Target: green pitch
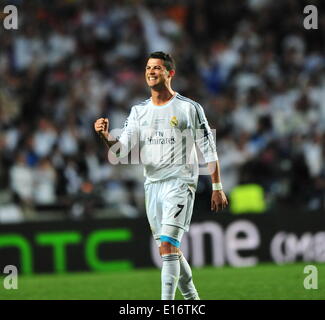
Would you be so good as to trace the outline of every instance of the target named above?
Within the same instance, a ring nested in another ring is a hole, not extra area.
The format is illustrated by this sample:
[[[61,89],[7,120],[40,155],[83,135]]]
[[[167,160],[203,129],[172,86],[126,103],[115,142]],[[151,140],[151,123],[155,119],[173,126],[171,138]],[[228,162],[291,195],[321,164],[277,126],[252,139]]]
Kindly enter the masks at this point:
[[[318,289],[306,290],[303,285],[304,280],[307,275],[303,271],[307,263],[300,263],[280,266],[269,264],[259,265],[255,267],[242,268],[222,267],[217,268],[208,267],[193,269],[193,277],[200,295],[203,300],[258,299],[325,299],[325,264],[314,264],[318,270]],[[3,286],[3,277],[0,278],[0,299],[77,299],[140,300],[160,300],[160,271],[156,269],[143,269],[130,271],[103,273],[75,273],[56,275],[45,275],[23,276],[18,277],[18,290],[6,290]],[[178,292],[176,299],[182,299]]]

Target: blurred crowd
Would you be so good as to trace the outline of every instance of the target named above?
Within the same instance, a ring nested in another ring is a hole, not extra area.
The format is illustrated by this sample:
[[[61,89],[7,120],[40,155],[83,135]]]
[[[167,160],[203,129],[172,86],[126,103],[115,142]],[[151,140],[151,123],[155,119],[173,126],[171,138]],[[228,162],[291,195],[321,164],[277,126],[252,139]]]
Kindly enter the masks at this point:
[[[93,131],[93,122],[99,117],[109,117],[111,129],[122,127],[132,105],[147,99],[150,93],[144,81],[144,68],[148,54],[157,50],[171,53],[176,60],[177,72],[173,84],[176,91],[199,102],[204,108],[211,127],[216,129],[216,140],[224,187],[228,195],[237,184],[256,183],[263,187],[269,208],[296,207],[311,211],[325,209],[325,11],[323,1],[273,0],[218,1],[186,0],[160,1],[53,0],[33,1],[11,0],[3,3],[18,5],[19,30],[0,30],[0,217],[23,219],[36,218],[48,210],[55,210],[69,217],[91,217],[97,210],[111,208],[131,218],[144,213],[143,173],[141,165],[113,165],[108,163],[106,149]],[[318,30],[305,30],[303,26],[303,7],[312,3],[318,7]],[[211,190],[209,176],[201,176],[197,193],[209,199]]]

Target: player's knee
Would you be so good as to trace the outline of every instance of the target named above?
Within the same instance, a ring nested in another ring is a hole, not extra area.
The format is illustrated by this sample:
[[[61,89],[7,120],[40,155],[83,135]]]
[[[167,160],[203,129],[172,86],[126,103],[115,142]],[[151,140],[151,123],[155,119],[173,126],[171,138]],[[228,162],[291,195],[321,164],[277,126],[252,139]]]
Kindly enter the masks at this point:
[[[162,241],[159,249],[160,253],[160,255],[172,254],[179,253],[179,248],[173,244],[167,241]]]
[[[179,249],[171,244],[167,242],[162,242],[160,248],[159,247],[159,252],[161,256],[167,254],[169,254],[178,253]]]

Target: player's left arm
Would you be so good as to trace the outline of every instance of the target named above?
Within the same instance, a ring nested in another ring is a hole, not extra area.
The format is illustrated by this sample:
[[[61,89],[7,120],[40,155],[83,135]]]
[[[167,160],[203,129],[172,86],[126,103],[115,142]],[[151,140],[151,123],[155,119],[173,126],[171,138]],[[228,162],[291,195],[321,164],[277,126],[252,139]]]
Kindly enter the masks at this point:
[[[211,175],[212,185],[211,208],[212,211],[216,211],[224,209],[228,205],[228,201],[226,196],[222,188],[220,172],[220,168],[216,148],[215,142],[212,136],[212,132],[203,109],[200,104],[196,104],[195,123],[196,132],[195,136],[196,136],[195,142],[201,151],[205,160],[208,165],[209,174]]]
[[[216,161],[210,162],[208,164],[208,169],[211,176],[212,184],[211,208],[212,211],[216,211],[224,209],[228,204],[228,201],[226,196],[222,188],[222,186],[220,174],[220,169],[219,162],[217,159]]]

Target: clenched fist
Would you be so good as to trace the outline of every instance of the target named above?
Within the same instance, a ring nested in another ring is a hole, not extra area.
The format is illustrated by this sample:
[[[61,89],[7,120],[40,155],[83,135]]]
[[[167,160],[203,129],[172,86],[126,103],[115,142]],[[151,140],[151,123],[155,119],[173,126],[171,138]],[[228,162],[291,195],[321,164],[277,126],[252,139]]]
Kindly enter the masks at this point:
[[[97,133],[104,136],[104,137],[108,138],[108,134],[109,122],[108,118],[100,118],[96,120],[94,124],[94,128]]]

